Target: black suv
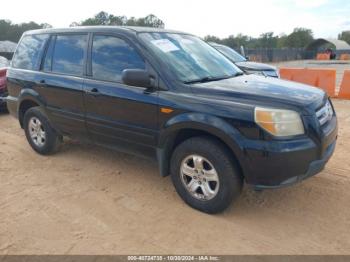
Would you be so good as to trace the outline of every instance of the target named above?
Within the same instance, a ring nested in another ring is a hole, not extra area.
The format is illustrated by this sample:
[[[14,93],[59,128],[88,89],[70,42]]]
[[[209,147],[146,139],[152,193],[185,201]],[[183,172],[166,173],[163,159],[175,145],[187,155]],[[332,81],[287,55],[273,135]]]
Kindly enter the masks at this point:
[[[160,29],[124,27],[80,27],[67,29],[49,29],[26,32],[19,43],[7,75],[8,96],[7,101],[9,112],[18,119],[32,148],[40,154],[51,154],[57,149],[64,136],[68,136],[100,145],[158,159],[161,176],[170,175],[177,191],[184,201],[195,208],[208,213],[215,213],[224,210],[240,193],[244,181],[258,189],[275,188],[296,183],[321,171],[334,151],[337,135],[337,120],[330,100],[322,90],[291,82],[253,75],[246,75],[218,51],[200,39],[190,34]]]

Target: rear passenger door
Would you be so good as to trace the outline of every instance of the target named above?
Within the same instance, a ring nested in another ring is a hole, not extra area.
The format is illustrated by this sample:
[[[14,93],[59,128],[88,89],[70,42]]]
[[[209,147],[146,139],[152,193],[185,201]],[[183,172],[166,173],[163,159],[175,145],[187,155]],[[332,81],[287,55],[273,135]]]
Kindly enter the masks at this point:
[[[74,137],[86,138],[87,134],[85,122],[83,99],[83,76],[85,72],[85,66],[88,41],[88,34],[72,33],[68,34],[62,34],[52,35],[46,50],[45,58],[41,66],[41,73],[39,81],[41,95],[46,99],[48,116],[58,129],[64,133]]]
[[[89,68],[89,75],[84,85],[85,93],[85,101],[87,128],[90,136],[97,143],[117,147],[122,150],[144,155],[153,154],[156,145],[157,125],[158,99],[158,94],[157,90],[150,91],[140,87],[130,86],[123,84],[121,78],[124,69],[144,69],[151,70],[150,66],[146,63],[140,54],[128,40],[120,36],[99,34],[95,34],[90,36]]]

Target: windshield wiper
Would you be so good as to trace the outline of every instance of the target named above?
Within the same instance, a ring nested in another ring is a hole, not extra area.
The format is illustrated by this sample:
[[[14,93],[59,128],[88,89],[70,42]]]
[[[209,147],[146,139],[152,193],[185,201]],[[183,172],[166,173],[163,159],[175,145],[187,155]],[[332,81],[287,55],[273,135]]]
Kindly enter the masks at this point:
[[[221,80],[216,78],[210,77],[203,77],[203,78],[187,81],[183,82],[186,84],[202,83],[213,81]]]
[[[187,81],[183,82],[186,84],[204,83],[208,82],[217,81],[218,81],[231,78],[238,76],[243,75],[243,72],[238,72],[233,75],[227,76],[214,77],[208,76],[198,79]]]
[[[238,72],[236,73],[231,77],[235,77],[244,75],[244,72]]]

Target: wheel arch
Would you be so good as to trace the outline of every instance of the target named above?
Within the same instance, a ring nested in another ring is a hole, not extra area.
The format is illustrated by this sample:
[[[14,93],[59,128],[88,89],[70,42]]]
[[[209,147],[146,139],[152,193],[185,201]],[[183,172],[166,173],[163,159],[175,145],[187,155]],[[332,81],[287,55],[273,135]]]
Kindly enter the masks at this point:
[[[216,140],[223,145],[237,165],[237,166],[244,177],[243,158],[244,139],[240,133],[234,127],[224,120],[214,116],[197,113],[187,113],[189,114],[184,114],[171,119],[164,125],[164,127],[160,133],[157,151],[157,155],[161,176],[168,176],[170,172],[170,159],[173,151],[176,147],[178,145],[187,139],[192,137],[203,136],[209,137]]]
[[[39,106],[44,107],[45,103],[44,102],[40,96],[35,90],[31,89],[23,89],[20,94],[18,102],[18,108],[17,110],[18,114],[18,118],[21,126],[23,129],[23,121],[25,112],[29,109],[33,107]]]

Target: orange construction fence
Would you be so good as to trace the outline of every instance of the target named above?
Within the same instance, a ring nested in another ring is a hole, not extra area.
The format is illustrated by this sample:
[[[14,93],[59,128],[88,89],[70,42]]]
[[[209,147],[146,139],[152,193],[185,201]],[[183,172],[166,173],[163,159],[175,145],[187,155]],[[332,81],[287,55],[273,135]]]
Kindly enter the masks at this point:
[[[282,79],[293,81],[306,84],[320,88],[324,90],[329,96],[333,97],[335,96],[336,82],[336,69],[326,69],[304,68],[280,68],[280,74]]]
[[[251,55],[253,56],[249,56],[249,60],[255,62],[262,62],[262,58],[261,55]]]
[[[350,60],[350,54],[341,54],[340,59],[341,60]]]
[[[330,54],[324,53],[318,53],[316,59],[319,60],[330,60]]]
[[[341,84],[340,89],[338,96],[338,98],[345,99],[350,99],[350,70],[345,70],[343,79]]]

